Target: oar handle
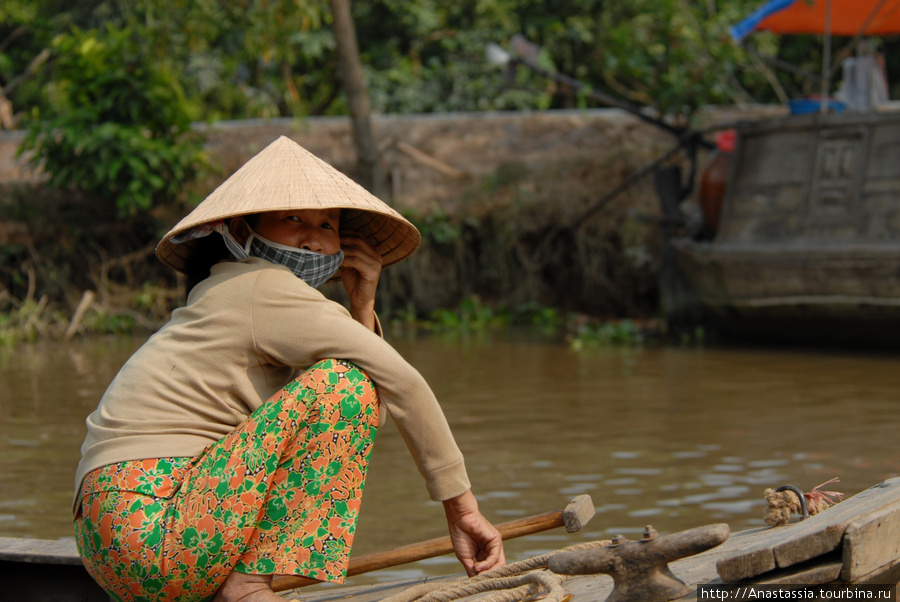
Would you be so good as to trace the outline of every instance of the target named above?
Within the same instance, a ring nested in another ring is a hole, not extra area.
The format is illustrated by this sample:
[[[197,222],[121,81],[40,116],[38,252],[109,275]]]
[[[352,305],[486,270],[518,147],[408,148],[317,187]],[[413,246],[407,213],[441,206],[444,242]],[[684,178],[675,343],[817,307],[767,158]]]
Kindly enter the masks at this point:
[[[347,577],[447,554],[453,552],[450,536],[445,536],[386,551],[369,554],[350,559]],[[559,527],[564,525],[563,511],[556,511],[495,525],[504,540],[510,539]],[[278,576],[273,580],[272,589],[277,592],[319,583],[320,581],[304,577],[294,576]]]

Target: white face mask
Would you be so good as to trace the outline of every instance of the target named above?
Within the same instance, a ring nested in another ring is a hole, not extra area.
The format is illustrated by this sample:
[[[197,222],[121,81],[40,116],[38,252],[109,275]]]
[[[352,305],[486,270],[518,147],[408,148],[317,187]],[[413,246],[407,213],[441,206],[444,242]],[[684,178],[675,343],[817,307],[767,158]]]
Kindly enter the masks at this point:
[[[225,223],[214,226],[216,230],[222,235],[226,246],[235,258],[240,260],[252,257],[258,257],[288,268],[299,278],[314,288],[317,288],[331,278],[341,265],[344,255],[342,249],[333,255],[326,255],[277,243],[263,237],[249,227],[250,235],[242,247],[232,236]]]

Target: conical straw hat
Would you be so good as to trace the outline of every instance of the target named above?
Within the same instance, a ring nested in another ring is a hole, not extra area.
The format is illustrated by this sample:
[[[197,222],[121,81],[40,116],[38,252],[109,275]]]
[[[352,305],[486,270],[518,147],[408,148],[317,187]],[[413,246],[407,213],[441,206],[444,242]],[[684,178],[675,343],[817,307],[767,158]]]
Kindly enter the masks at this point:
[[[173,243],[172,238],[202,225],[237,216],[270,211],[341,208],[341,229],[361,233],[382,256],[385,268],[404,259],[417,249],[421,240],[420,233],[407,219],[352,180],[287,137],[281,136],[236,171],[163,237],[156,249],[157,257],[167,265],[183,273],[197,244],[196,240]]]

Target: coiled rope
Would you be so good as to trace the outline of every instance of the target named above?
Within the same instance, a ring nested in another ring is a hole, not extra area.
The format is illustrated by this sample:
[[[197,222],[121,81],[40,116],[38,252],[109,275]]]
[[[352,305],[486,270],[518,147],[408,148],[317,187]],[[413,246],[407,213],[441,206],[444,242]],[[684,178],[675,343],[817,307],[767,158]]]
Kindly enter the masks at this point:
[[[607,546],[612,542],[605,540],[578,544],[559,550],[506,565],[478,575],[474,577],[458,581],[425,583],[412,587],[385,599],[381,602],[448,602],[491,591],[496,593],[480,598],[480,602],[520,602],[542,594],[544,602],[563,602],[569,595],[562,586],[562,582],[565,577],[546,570],[551,556],[559,553]]]

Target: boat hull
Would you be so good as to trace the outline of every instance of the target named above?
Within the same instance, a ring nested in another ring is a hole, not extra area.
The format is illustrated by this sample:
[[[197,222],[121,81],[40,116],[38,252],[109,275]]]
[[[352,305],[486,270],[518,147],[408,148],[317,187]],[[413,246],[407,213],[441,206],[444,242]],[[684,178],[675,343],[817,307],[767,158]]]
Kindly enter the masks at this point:
[[[900,112],[867,114],[792,116],[737,126],[737,141],[722,207],[720,227],[711,241],[676,236],[670,240],[677,271],[686,283],[690,299],[719,327],[729,332],[761,338],[865,339],[900,324]]]
[[[756,248],[713,245],[684,240],[672,243],[677,250],[680,270],[690,282],[695,302],[701,305],[708,319],[720,329],[743,338],[772,339],[814,342],[824,341],[897,344],[894,329],[900,325],[900,247],[791,249],[782,247]]]

